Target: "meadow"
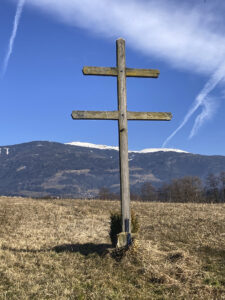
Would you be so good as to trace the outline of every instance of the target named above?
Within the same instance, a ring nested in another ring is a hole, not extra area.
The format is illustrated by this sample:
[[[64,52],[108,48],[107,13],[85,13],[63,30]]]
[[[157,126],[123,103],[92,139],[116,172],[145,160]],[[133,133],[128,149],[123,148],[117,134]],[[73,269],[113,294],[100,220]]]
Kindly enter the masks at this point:
[[[0,197],[0,299],[132,299],[225,299],[225,204],[191,204],[144,202],[132,202],[132,209],[138,215],[140,224],[140,231],[133,247],[122,257],[112,249],[109,237],[110,219],[110,212],[119,210],[121,204],[117,201],[89,200],[40,200],[11,197]]]

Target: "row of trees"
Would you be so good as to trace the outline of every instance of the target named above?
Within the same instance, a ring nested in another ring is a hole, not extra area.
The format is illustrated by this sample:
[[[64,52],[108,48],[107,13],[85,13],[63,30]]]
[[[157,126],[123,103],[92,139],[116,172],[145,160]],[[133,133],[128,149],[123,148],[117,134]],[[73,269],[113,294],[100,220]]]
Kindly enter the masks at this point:
[[[174,202],[197,202],[220,203],[225,203],[225,172],[221,172],[219,175],[209,174],[206,178],[204,185],[200,178],[195,176],[186,176],[182,178],[178,179],[173,179],[169,184],[165,184],[158,188],[154,187],[151,182],[145,182],[140,188],[139,192],[131,193],[131,199],[141,201],[151,201]],[[119,195],[111,192],[106,188],[100,188],[98,198],[103,199],[119,199]]]

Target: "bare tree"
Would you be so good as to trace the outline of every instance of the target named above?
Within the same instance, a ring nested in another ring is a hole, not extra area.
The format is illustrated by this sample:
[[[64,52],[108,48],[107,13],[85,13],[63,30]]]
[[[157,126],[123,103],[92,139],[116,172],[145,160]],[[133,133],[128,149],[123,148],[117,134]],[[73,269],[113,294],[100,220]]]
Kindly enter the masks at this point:
[[[214,202],[217,203],[219,202],[219,178],[213,174],[212,173],[208,175],[206,179],[206,195],[208,199],[208,201],[214,203]]]
[[[151,183],[152,182],[146,182],[142,185],[141,189],[141,193],[140,194],[142,201],[156,201],[157,199],[157,195],[156,190]]]
[[[107,188],[105,187],[103,187],[99,189],[98,197],[96,198],[103,200],[110,200],[117,199],[118,197],[118,195],[117,195],[112,192]]]
[[[188,176],[181,178],[172,180],[172,182],[169,187],[171,199],[174,202],[200,202],[203,200],[202,197],[202,183],[201,179],[195,176]]]
[[[131,191],[130,195],[130,199],[134,201],[140,201],[141,199],[140,200],[140,195],[139,194],[134,192],[135,191]]]
[[[221,186],[221,202],[225,202],[225,173],[224,171],[220,173],[219,178]]]
[[[163,184],[158,190],[158,200],[164,202],[171,202],[172,198],[171,200],[171,185],[169,184]]]

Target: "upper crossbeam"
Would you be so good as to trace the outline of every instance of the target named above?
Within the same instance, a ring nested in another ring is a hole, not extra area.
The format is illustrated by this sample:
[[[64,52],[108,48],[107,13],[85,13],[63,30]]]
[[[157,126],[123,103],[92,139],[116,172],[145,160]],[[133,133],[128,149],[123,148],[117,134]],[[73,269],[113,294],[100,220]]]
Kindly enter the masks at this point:
[[[90,75],[109,76],[118,76],[118,69],[115,67],[94,67],[87,66],[83,67],[83,74],[86,75]],[[126,68],[126,77],[132,77],[151,78],[158,78],[159,74],[160,74],[159,70],[153,69],[140,69],[130,68]]]

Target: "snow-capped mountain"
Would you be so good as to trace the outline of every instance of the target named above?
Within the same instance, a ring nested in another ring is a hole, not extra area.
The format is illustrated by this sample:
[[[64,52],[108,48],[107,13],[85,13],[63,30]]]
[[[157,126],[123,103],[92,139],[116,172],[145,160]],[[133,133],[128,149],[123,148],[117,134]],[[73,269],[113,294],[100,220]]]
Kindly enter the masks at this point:
[[[83,147],[98,149],[105,150],[119,150],[119,148],[115,146],[111,146],[95,144],[91,143],[81,142],[77,141],[79,142],[75,142],[65,143],[68,145]],[[170,148],[146,148],[148,149],[138,150],[140,151],[132,150],[128,151],[131,153],[145,153],[162,152],[171,152],[184,153],[188,153],[188,152],[183,150]]]
[[[0,195],[16,195],[38,197],[46,196],[79,197],[93,197],[97,195],[100,188],[105,187],[114,192],[119,193],[119,154],[116,147],[112,147],[101,145],[84,144],[79,142],[64,144],[53,142],[37,141],[35,142],[25,143],[16,145],[0,147]],[[209,173],[219,174],[221,171],[225,171],[225,156],[207,156],[188,153],[184,151],[175,149],[163,149],[146,149],[139,151],[131,151],[129,155],[130,187],[133,192],[139,191],[144,182],[150,182],[157,187],[159,187],[173,179],[188,176],[197,176],[204,180]]]

